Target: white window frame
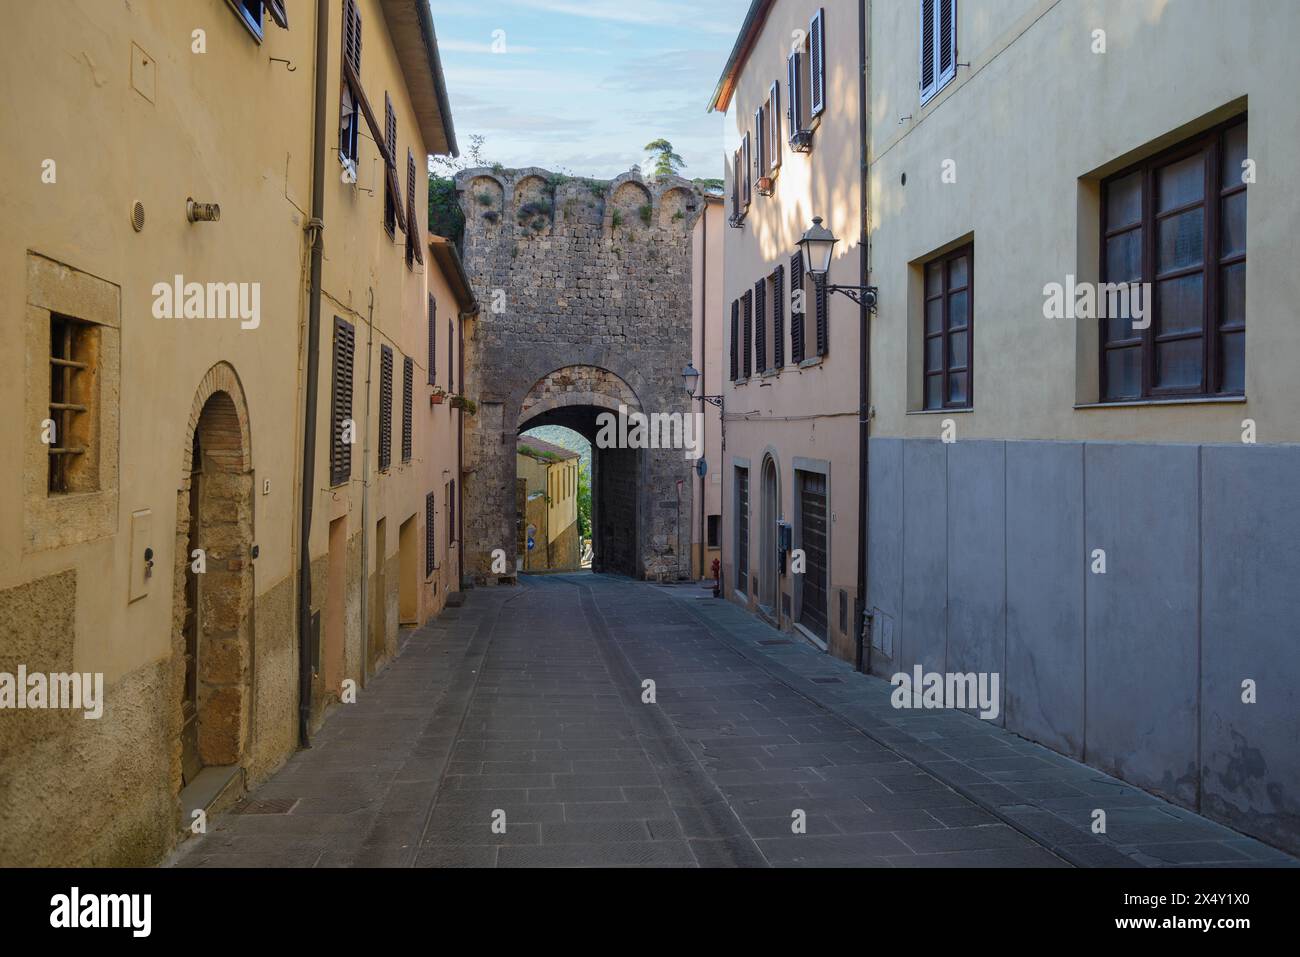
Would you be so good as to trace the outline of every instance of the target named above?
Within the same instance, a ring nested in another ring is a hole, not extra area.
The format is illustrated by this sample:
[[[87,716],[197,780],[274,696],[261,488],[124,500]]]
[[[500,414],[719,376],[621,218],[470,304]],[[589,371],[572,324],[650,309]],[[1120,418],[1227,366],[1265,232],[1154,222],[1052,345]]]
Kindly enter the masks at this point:
[[[957,0],[918,0],[918,72],[920,92],[920,102],[923,107],[955,78],[957,62]],[[932,26],[933,60],[935,75],[929,86],[924,83],[924,48],[926,28],[926,6],[928,1],[931,8]],[[942,40],[941,29],[944,6],[949,4],[951,9],[950,26],[950,36],[951,62],[945,66],[941,61]]]

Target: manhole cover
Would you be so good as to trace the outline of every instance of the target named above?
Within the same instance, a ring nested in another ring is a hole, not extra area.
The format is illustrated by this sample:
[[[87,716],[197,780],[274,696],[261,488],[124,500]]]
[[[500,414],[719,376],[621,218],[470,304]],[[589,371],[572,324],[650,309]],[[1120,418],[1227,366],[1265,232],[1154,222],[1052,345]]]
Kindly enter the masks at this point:
[[[301,800],[294,798],[278,798],[275,799],[254,800],[243,802],[234,808],[234,813],[243,814],[259,814],[264,815],[289,814]]]
[[[770,640],[762,640],[758,643],[765,646],[788,645],[794,643],[789,640],[772,639]]]

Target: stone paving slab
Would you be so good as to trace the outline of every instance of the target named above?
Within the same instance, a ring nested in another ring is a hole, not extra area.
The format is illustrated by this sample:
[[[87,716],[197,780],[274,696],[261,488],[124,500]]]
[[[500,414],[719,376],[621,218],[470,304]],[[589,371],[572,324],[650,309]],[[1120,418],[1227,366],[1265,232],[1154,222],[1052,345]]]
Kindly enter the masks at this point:
[[[524,576],[521,587],[473,590],[463,605],[407,636],[396,659],[350,705],[336,708],[312,743],[250,797],[296,800],[289,814],[226,814],[211,822],[211,833],[186,842],[169,866],[584,867],[836,867],[1289,866],[1297,863],[1280,852],[963,713],[897,712],[889,705],[889,685],[772,629],[729,602],[713,600],[695,587],[662,587],[607,575]],[[1102,805],[1109,814],[1109,835],[1090,834],[1090,809]],[[652,680],[655,700],[643,699]]]
[[[855,672],[851,665],[824,653],[805,642],[772,643],[778,632],[728,601],[696,599],[691,588],[650,586],[665,592],[724,644],[812,703],[912,761],[920,771],[968,800],[951,805],[940,791],[941,805],[925,809],[939,820],[960,827],[965,820],[985,829],[993,820],[1007,823],[1038,845],[1078,866],[1300,866],[1293,856],[964,712],[895,709],[889,699],[894,688],[885,680]],[[910,777],[881,774],[873,778],[889,787],[890,797],[861,795],[862,801],[882,809],[930,804],[928,788],[919,796],[908,791]],[[955,844],[968,839],[927,832],[914,837],[918,858],[936,858],[921,866],[963,866],[968,863],[946,854],[927,854],[945,840]],[[1092,812],[1098,807],[1107,813],[1107,834],[1091,832]],[[838,762],[829,767],[808,762],[828,781],[844,780]],[[1023,860],[1037,864],[1033,854]]]

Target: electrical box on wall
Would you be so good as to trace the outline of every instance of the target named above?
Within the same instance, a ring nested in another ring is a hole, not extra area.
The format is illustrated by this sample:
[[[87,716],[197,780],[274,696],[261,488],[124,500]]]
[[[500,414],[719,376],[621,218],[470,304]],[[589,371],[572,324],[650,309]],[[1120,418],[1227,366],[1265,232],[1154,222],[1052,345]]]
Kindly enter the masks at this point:
[[[147,596],[156,566],[152,540],[152,513],[150,509],[141,509],[132,512],[130,528],[130,553],[128,566],[130,570],[128,603]]]

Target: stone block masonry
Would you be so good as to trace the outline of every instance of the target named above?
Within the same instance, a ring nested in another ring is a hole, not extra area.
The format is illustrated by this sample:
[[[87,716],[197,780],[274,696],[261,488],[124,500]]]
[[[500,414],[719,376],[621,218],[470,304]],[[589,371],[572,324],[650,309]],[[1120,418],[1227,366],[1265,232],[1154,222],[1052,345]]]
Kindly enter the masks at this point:
[[[493,549],[512,554],[517,535],[515,489],[515,437],[524,428],[547,424],[562,424],[595,440],[597,413],[625,406],[647,412],[692,412],[680,375],[692,356],[691,230],[705,203],[691,182],[675,177],[646,181],[635,170],[608,182],[561,176],[542,169],[478,168],[461,172],[455,179],[466,221],[463,259],[483,313],[465,325],[465,392],[479,404],[479,415],[466,417],[466,472],[464,479],[466,575],[482,585],[502,579],[491,571]],[[669,579],[689,573],[689,541],[678,541],[676,481],[690,479],[692,464],[680,450],[594,450],[595,568],[644,578]]]

